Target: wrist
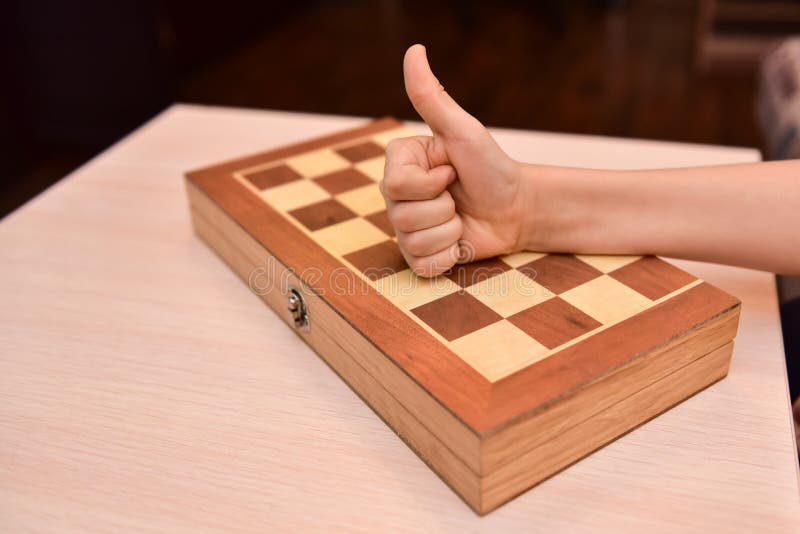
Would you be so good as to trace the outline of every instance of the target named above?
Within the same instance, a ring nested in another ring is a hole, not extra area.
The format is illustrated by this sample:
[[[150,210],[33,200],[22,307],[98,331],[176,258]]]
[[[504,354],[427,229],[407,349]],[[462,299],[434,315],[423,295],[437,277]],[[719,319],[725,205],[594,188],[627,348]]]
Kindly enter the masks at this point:
[[[622,247],[621,243],[608,243],[608,236],[621,234],[606,215],[612,213],[621,220],[628,220],[630,215],[619,201],[625,197],[623,192],[630,189],[626,185],[625,174],[620,172],[531,164],[521,164],[520,189],[524,204],[520,236],[516,249],[546,252],[576,252],[597,251],[611,247]]]
[[[519,163],[519,196],[521,200],[521,211],[519,236],[515,245],[515,252],[526,250],[537,251],[545,251],[549,249],[547,236],[551,235],[550,227],[552,226],[553,215],[549,213],[551,204],[548,200],[552,186],[552,178],[548,172],[549,167],[540,165]]]

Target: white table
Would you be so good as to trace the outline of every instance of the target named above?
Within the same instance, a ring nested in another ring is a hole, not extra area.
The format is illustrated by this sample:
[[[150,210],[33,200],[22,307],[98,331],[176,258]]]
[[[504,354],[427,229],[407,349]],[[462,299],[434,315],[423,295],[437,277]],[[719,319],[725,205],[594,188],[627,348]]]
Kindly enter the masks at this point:
[[[272,314],[222,262],[191,233],[182,181],[182,171],[356,124],[364,119],[177,105],[173,107],[2,221],[0,232],[0,531],[256,532],[294,530],[501,532],[508,529],[575,532],[604,530],[790,532],[800,528],[797,467],[773,277],[767,273],[688,262],[678,264],[744,300],[741,324],[729,377],[548,480],[482,519],[469,510],[318,357]],[[612,167],[672,166],[757,160],[754,150],[498,130],[497,139],[515,158],[561,164]]]

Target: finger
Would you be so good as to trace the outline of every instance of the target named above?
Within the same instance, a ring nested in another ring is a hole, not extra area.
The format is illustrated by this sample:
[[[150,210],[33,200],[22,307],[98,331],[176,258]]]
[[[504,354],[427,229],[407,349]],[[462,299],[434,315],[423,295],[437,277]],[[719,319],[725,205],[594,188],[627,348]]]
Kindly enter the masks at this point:
[[[405,55],[404,62],[404,76],[406,92],[413,106],[433,132],[446,137],[451,136],[457,137],[461,136],[472,127],[480,123],[460,107],[445,91],[443,87],[431,71],[424,46],[417,44],[409,48]]]
[[[430,170],[426,170],[414,164],[408,164],[395,166],[387,164],[384,176],[380,186],[381,191],[387,200],[394,201],[429,200],[437,197],[457,178],[454,168],[449,165],[441,165]]]
[[[408,264],[414,273],[420,276],[427,277],[432,277],[450,270],[456,263],[458,258],[459,248],[457,242],[441,251],[435,253],[424,257],[419,257],[409,256],[404,251],[404,255]]]
[[[415,164],[424,168],[430,167],[429,163],[428,149],[434,139],[430,136],[413,136],[411,137],[397,138],[390,140],[385,149],[385,169],[408,164]]]
[[[449,159],[443,143],[432,136],[411,136],[391,139],[385,147],[385,169],[405,164],[415,164],[423,168],[427,169],[447,163]]]
[[[462,223],[460,217],[455,216],[444,223],[434,227],[409,233],[398,231],[397,234],[398,243],[402,249],[406,251],[410,256],[421,257],[430,255],[445,249],[460,239],[463,232]]]
[[[430,228],[443,224],[455,216],[455,203],[449,192],[446,190],[432,200],[394,202],[388,208],[388,216],[391,223],[397,230],[408,233]]]

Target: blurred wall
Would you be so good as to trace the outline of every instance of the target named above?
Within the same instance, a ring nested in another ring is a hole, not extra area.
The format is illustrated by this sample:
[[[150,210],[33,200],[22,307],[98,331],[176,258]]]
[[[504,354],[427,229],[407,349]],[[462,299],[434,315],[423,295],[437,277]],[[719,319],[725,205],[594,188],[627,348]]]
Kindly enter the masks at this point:
[[[696,70],[695,57],[698,4],[695,0],[552,0],[504,2],[365,0],[280,2],[243,0],[209,3],[180,0],[75,0],[9,0],[0,6],[3,82],[0,86],[0,215],[6,213],[174,101],[371,116],[416,117],[403,92],[401,62],[406,46],[418,41],[427,44],[433,68],[450,93],[487,125],[736,145],[753,145],[759,142],[753,119],[753,75],[748,71],[720,75]]]

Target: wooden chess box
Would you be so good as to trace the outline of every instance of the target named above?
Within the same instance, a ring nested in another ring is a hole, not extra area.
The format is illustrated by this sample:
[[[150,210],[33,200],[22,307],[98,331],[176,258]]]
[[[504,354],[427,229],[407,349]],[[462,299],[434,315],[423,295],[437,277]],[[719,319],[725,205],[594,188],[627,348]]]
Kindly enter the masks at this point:
[[[403,262],[378,187],[383,171],[383,150],[390,139],[416,134],[392,119],[382,119],[354,129],[189,172],[186,183],[194,230],[367,404],[479,515],[487,512],[727,375],[740,312],[739,300],[656,257],[567,255],[524,252],[464,265],[434,279],[418,278]]]

